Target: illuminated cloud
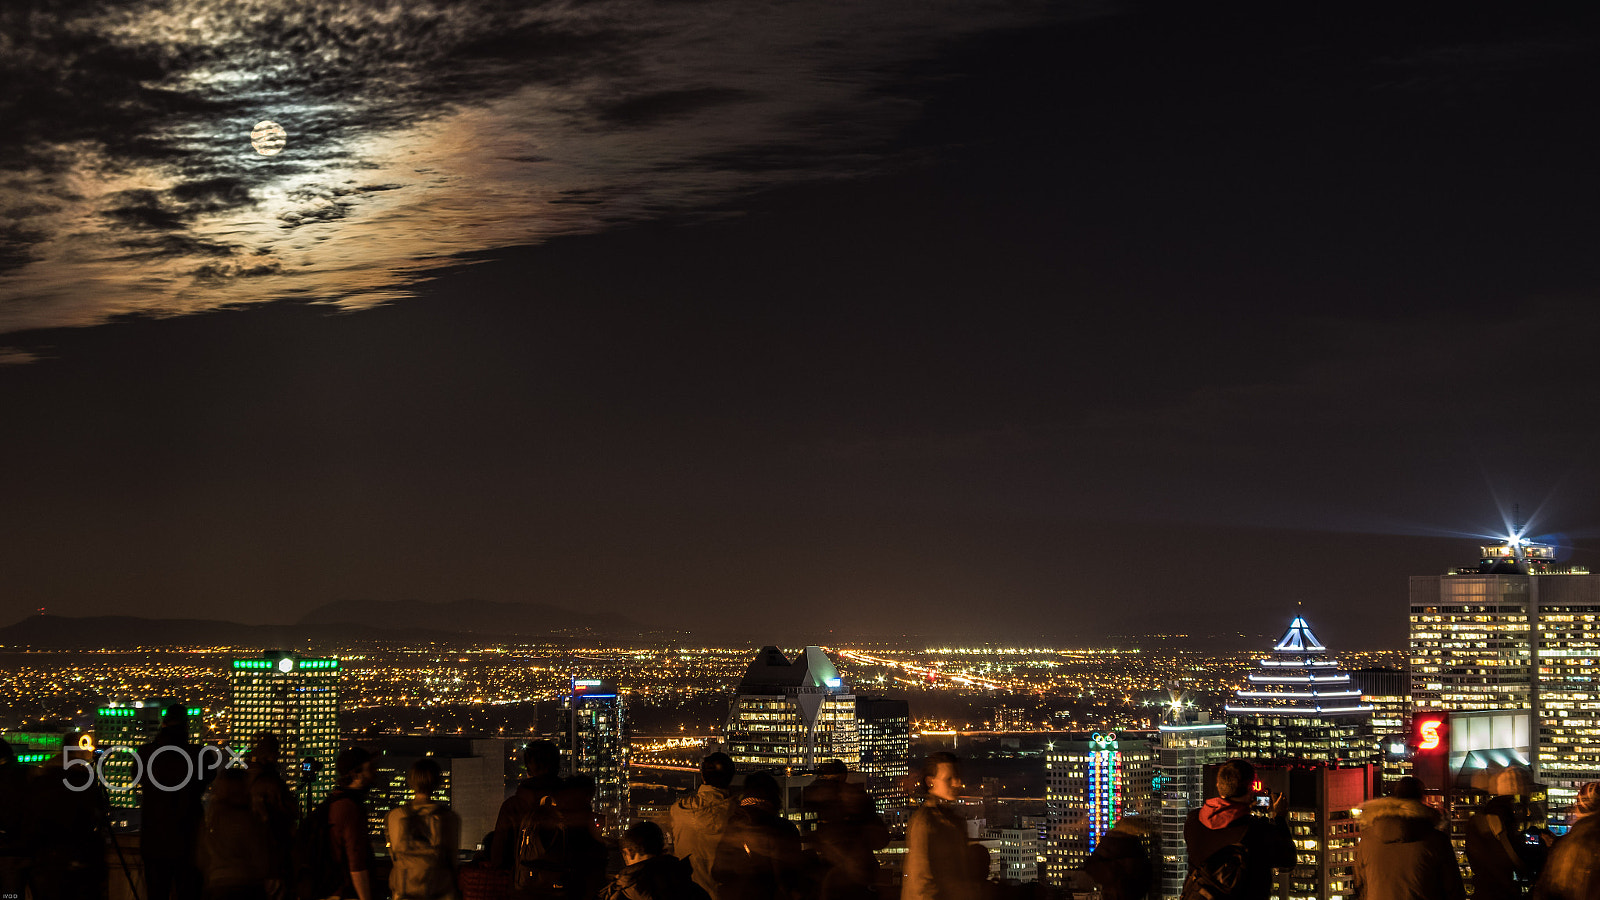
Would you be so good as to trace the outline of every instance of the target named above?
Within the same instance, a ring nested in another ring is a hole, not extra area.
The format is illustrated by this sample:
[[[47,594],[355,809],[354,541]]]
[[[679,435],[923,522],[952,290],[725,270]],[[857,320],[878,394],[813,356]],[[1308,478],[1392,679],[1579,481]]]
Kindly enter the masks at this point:
[[[899,67],[975,31],[1026,24],[1048,13],[1026,4],[694,3],[360,3],[325,0],[179,1],[118,8],[92,4],[0,36],[0,76],[19,89],[0,109],[16,127],[6,136],[0,216],[0,333],[95,324],[126,314],[166,316],[289,298],[359,309],[405,297],[432,270],[472,254],[647,218],[706,210],[750,190],[803,179],[849,177],[877,164],[872,151],[915,114],[913,106],[881,89]]]

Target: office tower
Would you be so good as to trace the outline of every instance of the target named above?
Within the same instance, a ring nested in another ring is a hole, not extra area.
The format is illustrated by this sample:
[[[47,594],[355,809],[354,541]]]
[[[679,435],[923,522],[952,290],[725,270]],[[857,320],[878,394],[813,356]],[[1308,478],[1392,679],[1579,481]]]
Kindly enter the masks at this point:
[[[110,804],[114,807],[133,809],[139,806],[140,793],[134,785],[135,776],[142,772],[142,765],[136,763],[133,751],[154,738],[162,725],[162,718],[166,708],[180,701],[163,698],[153,698],[143,701],[111,702],[97,709],[94,730],[96,747],[105,753],[101,763]],[[188,741],[202,743],[203,720],[201,707],[186,706]],[[218,765],[225,764],[228,760],[220,758],[208,761]]]
[[[1326,900],[1349,896],[1353,887],[1354,859],[1360,836],[1359,810],[1370,799],[1378,795],[1379,767],[1375,764],[1354,766],[1323,762],[1293,762],[1281,765],[1256,765],[1256,789],[1268,795],[1284,793],[1288,825],[1297,849],[1296,866],[1277,872],[1277,890],[1271,895],[1282,900]],[[1206,797],[1216,797],[1214,765],[1206,772]]]
[[[858,769],[860,764],[855,698],[822,648],[808,645],[792,663],[774,646],[764,647],[755,657],[738,687],[723,733],[725,749],[741,771],[811,769],[829,759],[839,759],[852,769]]]
[[[1039,881],[1039,860],[1043,846],[1037,828],[1017,827],[989,828],[984,834],[987,843],[992,841],[998,869],[997,876],[1001,882],[1032,883]]]
[[[1579,567],[1556,567],[1553,547],[1516,538],[1480,548],[1480,564],[1443,575],[1410,578],[1410,645],[1413,711],[1531,710],[1537,727],[1531,737],[1535,778],[1549,786],[1552,810],[1569,808],[1579,784],[1600,779],[1600,693],[1593,688],[1593,670],[1600,657],[1600,578]]]
[[[485,834],[494,829],[501,804],[505,800],[510,782],[506,771],[510,751],[508,739],[425,735],[385,736],[371,748],[381,754],[375,762],[377,778],[367,801],[370,832],[378,849],[385,846],[384,824],[389,810],[410,800],[413,795],[406,781],[412,764],[424,756],[431,756],[441,768],[441,784],[434,797],[448,803],[461,818],[460,850],[474,850]]]
[[[910,769],[910,716],[907,701],[877,697],[858,697],[856,701],[856,716],[859,741],[859,771],[866,779],[867,789],[880,813],[903,807],[909,802],[903,782]]]
[[[596,791],[593,806],[605,833],[612,836],[620,835],[629,825],[629,745],[623,699],[615,687],[596,679],[573,679],[569,693],[561,701],[561,735],[563,775],[581,774],[594,779]]]
[[[233,659],[229,675],[229,722],[232,746],[242,753],[248,750],[255,735],[263,731],[275,733],[280,743],[280,767],[285,780],[305,809],[320,801],[335,784],[334,764],[339,748],[339,660],[331,658],[303,658],[293,651],[271,650],[258,657]]]
[[[1054,886],[1067,885],[1071,871],[1082,867],[1103,836],[1125,815],[1149,816],[1154,808],[1152,785],[1155,767],[1155,752],[1149,733],[1095,733],[1084,738],[1052,741],[1045,746],[1047,827],[1045,881]]]
[[[1173,690],[1171,701],[1158,728],[1157,771],[1160,817],[1160,897],[1177,900],[1189,869],[1183,829],[1188,813],[1204,802],[1205,767],[1227,761],[1227,729],[1224,723],[1211,721],[1209,714],[1195,709],[1181,692]]]
[[[1360,690],[1352,686],[1350,675],[1340,670],[1302,616],[1296,616],[1269,656],[1259,660],[1259,668],[1246,676],[1247,684],[1225,705],[1231,754],[1256,760],[1291,759],[1358,765],[1373,762],[1376,758],[1370,723],[1374,707],[1362,701]]]

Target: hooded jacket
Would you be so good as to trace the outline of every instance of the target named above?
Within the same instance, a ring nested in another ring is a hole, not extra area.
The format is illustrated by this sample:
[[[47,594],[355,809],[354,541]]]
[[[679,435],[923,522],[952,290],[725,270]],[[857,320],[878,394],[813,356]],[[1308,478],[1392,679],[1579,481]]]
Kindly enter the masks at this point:
[[[712,873],[716,852],[734,807],[733,795],[728,789],[702,784],[694,795],[680,799],[671,807],[670,818],[674,855],[689,862],[693,872],[693,880],[715,900],[717,889]]]
[[[1249,803],[1213,798],[1187,816],[1184,832],[1190,869],[1201,867],[1215,853],[1235,843],[1243,844],[1247,851],[1246,875],[1241,895],[1242,900],[1265,900],[1272,891],[1272,870],[1292,867],[1296,861],[1296,851],[1283,815],[1270,819],[1252,815]]]
[[[1458,864],[1448,837],[1438,829],[1440,818],[1437,812],[1418,801],[1393,797],[1370,800],[1363,809],[1361,838],[1355,855],[1354,896],[1367,900],[1463,900],[1465,894]]]

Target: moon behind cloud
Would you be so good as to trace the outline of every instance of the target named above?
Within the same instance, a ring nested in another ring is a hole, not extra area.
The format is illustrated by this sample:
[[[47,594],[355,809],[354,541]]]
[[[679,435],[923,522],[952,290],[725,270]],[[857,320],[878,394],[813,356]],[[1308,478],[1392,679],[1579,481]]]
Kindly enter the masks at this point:
[[[284,148],[287,136],[285,131],[278,123],[268,120],[264,120],[255,125],[251,133],[251,143],[255,150],[263,156],[274,156],[281,152]]]

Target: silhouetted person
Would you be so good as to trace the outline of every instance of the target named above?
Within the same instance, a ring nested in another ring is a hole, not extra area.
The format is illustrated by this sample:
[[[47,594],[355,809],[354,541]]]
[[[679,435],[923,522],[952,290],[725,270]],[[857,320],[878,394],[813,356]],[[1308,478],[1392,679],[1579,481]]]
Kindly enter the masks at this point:
[[[204,896],[209,900],[268,900],[266,882],[271,874],[271,848],[266,825],[252,811],[248,775],[241,769],[226,769],[219,772],[213,781],[199,845],[199,860],[204,876]]]
[[[1423,803],[1425,791],[1421,780],[1408,776],[1398,780],[1388,797],[1372,799],[1363,808],[1361,835],[1356,854],[1353,896],[1368,900],[1464,900],[1465,893],[1457,859],[1448,837],[1440,829],[1441,815]]]
[[[72,790],[85,787],[93,776],[89,766],[75,764],[70,772],[56,759],[40,768],[30,793],[34,799],[26,811],[34,818],[36,855],[30,876],[33,897],[37,900],[76,900],[80,898],[104,896],[106,891],[106,843],[100,831],[105,820],[107,802],[105,793],[100,789]],[[75,761],[92,762],[89,751],[68,750]]]
[[[555,795],[555,805],[563,831],[564,853],[570,875],[567,887],[567,896],[590,898],[597,896],[606,881],[605,874],[608,852],[593,805],[597,786],[591,776],[580,773],[566,779]]]
[[[1600,815],[1595,814],[1600,808],[1600,783],[1592,782],[1582,785],[1574,811],[1575,820],[1569,832],[1554,844],[1533,891],[1536,900],[1593,900],[1600,897]]]
[[[703,782],[694,795],[677,800],[670,810],[669,819],[673,837],[673,854],[691,865],[695,882],[714,900],[718,898],[717,887],[712,875],[716,852],[735,800],[729,788],[734,774],[734,763],[726,753],[716,752],[703,757],[700,768]]]
[[[1286,821],[1285,797],[1281,793],[1272,798],[1267,818],[1252,815],[1256,794],[1253,788],[1255,773],[1253,764],[1236,758],[1219,766],[1215,784],[1219,796],[1206,801],[1200,808],[1189,813],[1183,828],[1192,880],[1228,870],[1223,864],[1236,852],[1234,844],[1245,847],[1240,882],[1232,893],[1241,900],[1266,900],[1272,890],[1273,870],[1294,866],[1297,854]]]
[[[709,900],[709,895],[693,881],[689,868],[679,859],[665,852],[665,836],[661,828],[653,822],[640,822],[626,830],[620,840],[620,848],[625,866],[600,894],[601,900]]]
[[[442,774],[438,763],[430,757],[423,757],[412,764],[406,781],[413,794],[410,801],[391,810],[386,818],[386,832],[393,866],[389,877],[392,900],[454,900],[458,895],[456,888],[456,855],[460,842],[461,819],[448,805],[433,799],[431,795],[440,785]]]
[[[552,804],[561,787],[559,749],[552,741],[542,740],[529,743],[523,751],[523,765],[529,776],[520,782],[514,793],[502,803],[496,822],[490,856],[493,867],[511,869],[515,866],[519,832],[525,818],[548,798]]]
[[[1506,900],[1524,895],[1527,885],[1536,881],[1553,837],[1544,829],[1544,812],[1527,799],[1533,788],[1532,776],[1522,767],[1509,767],[1495,776],[1495,794],[1468,820],[1464,844],[1467,858],[1473,873],[1473,900]]]
[[[31,780],[35,773],[33,769],[18,763],[8,742],[0,739],[0,897],[12,896],[22,898],[35,850],[35,837],[30,805]]]
[[[957,756],[940,750],[930,755],[922,767],[920,788],[927,798],[913,813],[908,827],[901,900],[972,900],[979,897],[986,872],[974,871],[968,845],[966,822],[955,806],[963,784]]]
[[[1083,868],[1100,887],[1104,900],[1139,900],[1147,895],[1154,880],[1154,869],[1147,845],[1156,831],[1153,823],[1141,817],[1126,816],[1102,836]]]
[[[328,796],[329,833],[333,858],[343,871],[344,877],[339,896],[371,900],[376,896],[371,878],[374,856],[368,834],[366,802],[368,791],[377,779],[373,753],[359,747],[352,747],[340,752],[335,761],[336,787]]]
[[[140,783],[141,834],[140,845],[149,900],[199,900],[204,878],[196,861],[199,836],[204,820],[203,797],[214,760],[202,760],[199,746],[188,740],[188,711],[183,705],[174,703],[163,712],[162,725],[153,739],[139,749],[142,777]]]
[[[768,773],[754,773],[747,776],[738,804],[727,820],[714,858],[712,876],[716,883],[718,900],[786,900],[800,896],[802,858],[799,832],[794,824],[779,814],[781,790],[776,780]]]
[[[875,896],[879,867],[874,852],[888,845],[888,828],[877,813],[872,799],[863,786],[848,781],[848,770],[842,761],[830,760],[818,767],[816,779],[802,791],[802,806],[814,817],[811,834],[805,836],[816,865],[814,876],[818,900],[864,900]]]
[[[279,767],[280,747],[278,737],[270,732],[260,732],[253,736],[249,759],[247,764],[248,786],[252,811],[266,828],[269,862],[269,872],[265,886],[268,896],[274,900],[289,900],[293,892],[293,836],[300,819],[300,807],[283,778]]]

